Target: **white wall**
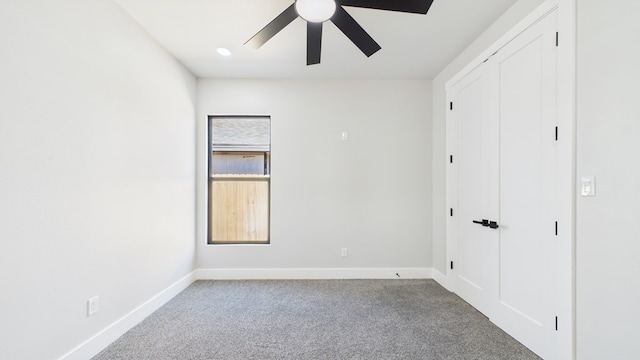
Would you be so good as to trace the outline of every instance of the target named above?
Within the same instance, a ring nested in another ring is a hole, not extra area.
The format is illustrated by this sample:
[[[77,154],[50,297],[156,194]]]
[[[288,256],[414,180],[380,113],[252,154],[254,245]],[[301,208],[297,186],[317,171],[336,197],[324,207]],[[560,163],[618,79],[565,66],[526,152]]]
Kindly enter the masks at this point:
[[[110,0],[18,0],[0,1],[0,209],[0,357],[7,359],[51,359],[60,357],[192,271],[194,267],[195,179],[195,79],[148,36]],[[86,317],[86,299],[99,295],[100,311],[93,317]]]
[[[446,185],[445,178],[446,172],[445,165],[447,157],[445,150],[446,140],[445,121],[447,105],[446,101],[445,84],[449,80],[522,19],[545,0],[520,0],[511,7],[433,79],[433,112],[432,145],[432,180],[433,192],[432,205],[433,227],[433,268],[442,273],[446,274],[446,216],[447,212],[446,203]]]
[[[267,269],[322,268],[429,268],[431,264],[431,146],[430,141],[431,83],[427,81],[300,80],[296,81],[258,80],[200,80],[198,84],[198,248],[198,268],[223,269],[261,268]],[[206,120],[208,115],[248,115],[272,115],[272,181],[271,244],[267,246],[234,246],[206,245]],[[350,133],[349,141],[343,142],[340,135],[344,130]],[[341,247],[349,248],[348,258],[340,257]]]
[[[637,359],[640,353],[640,285],[640,238],[637,225],[640,212],[640,171],[638,165],[640,150],[640,110],[637,81],[640,77],[640,23],[637,19],[640,12],[640,2],[629,0],[615,0],[604,2],[588,0],[578,0],[577,9],[578,21],[577,136],[577,176],[596,176],[596,198],[577,197],[576,261],[577,271],[577,359]]]

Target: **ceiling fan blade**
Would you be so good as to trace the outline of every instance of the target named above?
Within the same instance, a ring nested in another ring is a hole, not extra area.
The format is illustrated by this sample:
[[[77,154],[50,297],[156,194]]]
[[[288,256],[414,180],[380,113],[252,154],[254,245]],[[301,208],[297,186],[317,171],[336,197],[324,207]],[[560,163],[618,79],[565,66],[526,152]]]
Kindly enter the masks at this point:
[[[338,0],[335,2],[339,5],[383,10],[405,12],[410,13],[425,14],[427,13],[433,1],[434,0]]]
[[[307,22],[307,65],[320,64],[321,54],[322,27],[322,23]]]
[[[257,49],[269,40],[285,27],[298,17],[298,14],[295,9],[295,4],[293,4],[285,10],[268,24],[244,44],[249,45]]]
[[[369,57],[382,48],[380,46],[342,7],[338,6],[331,20],[367,57]]]

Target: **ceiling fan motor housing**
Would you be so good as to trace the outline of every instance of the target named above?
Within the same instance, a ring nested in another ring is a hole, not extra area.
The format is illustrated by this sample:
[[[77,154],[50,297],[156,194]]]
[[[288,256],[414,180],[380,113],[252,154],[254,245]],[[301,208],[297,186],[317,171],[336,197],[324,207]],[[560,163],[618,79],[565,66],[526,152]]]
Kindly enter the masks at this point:
[[[335,12],[336,8],[335,0],[296,0],[295,5],[296,11],[300,17],[309,22],[315,22],[320,23],[329,20]]]

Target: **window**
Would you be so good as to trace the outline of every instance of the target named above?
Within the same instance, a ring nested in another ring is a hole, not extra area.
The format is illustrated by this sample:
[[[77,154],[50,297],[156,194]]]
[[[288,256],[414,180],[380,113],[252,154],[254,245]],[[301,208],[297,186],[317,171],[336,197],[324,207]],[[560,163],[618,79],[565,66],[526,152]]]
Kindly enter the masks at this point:
[[[249,116],[209,116],[209,161],[208,184],[209,193],[208,206],[208,244],[262,244],[269,243],[270,175],[270,117],[266,116],[257,117]]]

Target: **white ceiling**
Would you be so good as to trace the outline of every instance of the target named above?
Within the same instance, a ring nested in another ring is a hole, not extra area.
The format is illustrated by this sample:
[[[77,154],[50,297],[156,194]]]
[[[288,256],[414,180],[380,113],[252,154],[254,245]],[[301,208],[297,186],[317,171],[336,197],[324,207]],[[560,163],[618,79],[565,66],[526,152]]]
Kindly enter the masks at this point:
[[[243,44],[291,4],[295,0],[114,0],[126,11],[155,39],[199,78],[371,78],[432,79],[451,61],[513,4],[517,0],[435,0],[427,15],[344,7],[355,19],[383,48],[368,59],[331,22],[324,23],[321,64],[306,66],[306,29],[304,19],[297,19],[257,50]],[[227,47],[233,54],[225,58],[215,52],[218,47]]]

